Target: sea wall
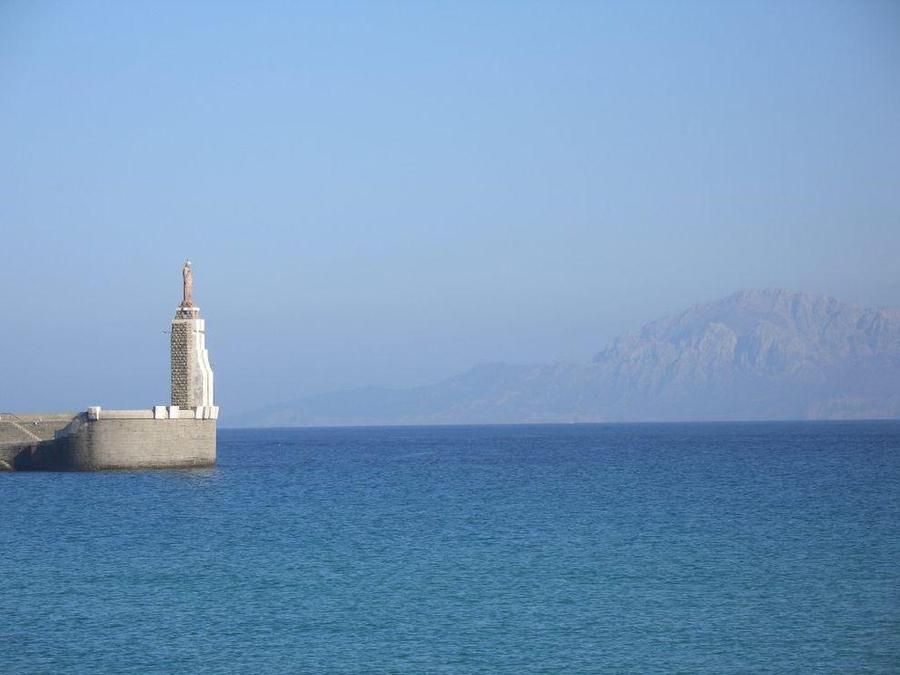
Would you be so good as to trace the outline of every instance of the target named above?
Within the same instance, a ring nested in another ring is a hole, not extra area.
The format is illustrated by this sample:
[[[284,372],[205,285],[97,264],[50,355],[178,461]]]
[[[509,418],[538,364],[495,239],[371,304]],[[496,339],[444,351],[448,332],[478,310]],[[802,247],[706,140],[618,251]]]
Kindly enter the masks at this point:
[[[156,468],[181,468],[211,466],[216,462],[216,409],[181,410],[159,406],[153,409],[132,411],[110,411],[94,409],[73,416],[59,415],[0,416],[0,470],[48,470],[71,471]]]
[[[57,433],[71,423],[78,413],[71,412],[69,413],[32,414],[12,414],[0,413],[0,446],[17,443],[24,444],[53,439]]]

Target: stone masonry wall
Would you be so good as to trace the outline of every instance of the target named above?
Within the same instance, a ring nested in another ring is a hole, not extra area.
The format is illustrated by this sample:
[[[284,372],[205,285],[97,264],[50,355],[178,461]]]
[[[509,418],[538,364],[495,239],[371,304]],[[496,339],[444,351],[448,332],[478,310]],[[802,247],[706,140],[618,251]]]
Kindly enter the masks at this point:
[[[18,443],[31,443],[40,440],[50,440],[54,438],[55,434],[65,428],[75,417],[77,413],[52,413],[43,415],[34,415],[26,414],[20,415],[0,414],[0,446]]]
[[[213,466],[216,459],[216,421],[193,419],[107,419],[91,420],[85,415],[80,415],[52,440],[0,446],[0,470],[69,470],[73,471],[154,468],[180,468]]]
[[[193,361],[193,345],[192,326],[190,322],[177,320],[172,323],[171,338],[171,404],[190,409],[194,405],[191,395],[193,378],[191,372]]]

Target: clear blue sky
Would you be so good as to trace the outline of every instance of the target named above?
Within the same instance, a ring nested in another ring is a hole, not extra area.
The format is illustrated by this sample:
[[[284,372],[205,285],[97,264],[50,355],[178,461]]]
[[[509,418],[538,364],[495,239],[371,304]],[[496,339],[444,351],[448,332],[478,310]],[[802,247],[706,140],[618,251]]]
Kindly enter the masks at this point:
[[[220,403],[232,411],[346,386],[429,382],[483,361],[587,360],[610,338],[657,316],[743,288],[777,286],[830,294],[862,304],[900,304],[900,2],[509,3],[37,2],[0,3],[0,281],[4,308],[0,338],[0,411],[149,406],[168,397],[168,323],[179,300],[181,262],[193,259],[197,300],[205,314]]]

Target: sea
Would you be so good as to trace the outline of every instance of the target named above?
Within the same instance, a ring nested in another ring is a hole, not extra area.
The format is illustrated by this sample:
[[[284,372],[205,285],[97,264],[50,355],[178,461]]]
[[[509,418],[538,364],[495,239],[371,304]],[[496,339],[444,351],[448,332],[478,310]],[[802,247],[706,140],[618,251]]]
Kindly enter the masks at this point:
[[[209,470],[0,474],[0,673],[900,673],[900,421],[873,422],[557,425],[219,430],[219,465]]]

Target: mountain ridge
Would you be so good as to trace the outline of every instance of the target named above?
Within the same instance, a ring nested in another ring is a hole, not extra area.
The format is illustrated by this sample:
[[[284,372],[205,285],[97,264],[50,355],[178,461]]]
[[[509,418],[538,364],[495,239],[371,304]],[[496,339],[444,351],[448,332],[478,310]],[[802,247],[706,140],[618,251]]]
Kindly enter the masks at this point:
[[[778,289],[745,289],[711,302],[702,303],[648,323],[611,341],[588,363],[554,363],[518,365],[499,362],[479,364],[462,373],[433,384],[403,389],[374,387],[334,392],[273,405],[238,418],[240,425],[271,426],[309,426],[401,424],[461,424],[551,422],[621,422],[719,420],[888,418],[900,416],[900,310],[889,308],[864,308],[825,296]]]

